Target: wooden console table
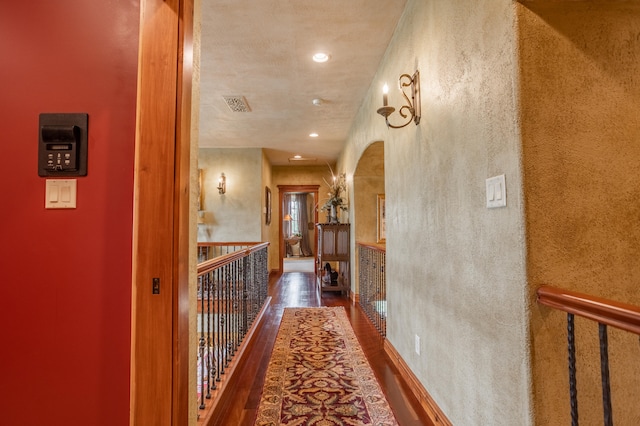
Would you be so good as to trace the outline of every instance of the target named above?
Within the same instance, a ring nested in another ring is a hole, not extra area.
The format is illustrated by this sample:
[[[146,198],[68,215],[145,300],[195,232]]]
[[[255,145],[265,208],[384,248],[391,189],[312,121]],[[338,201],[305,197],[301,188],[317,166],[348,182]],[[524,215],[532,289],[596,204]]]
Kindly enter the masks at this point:
[[[345,292],[349,297],[350,287],[349,279],[350,275],[350,224],[338,224],[323,223],[317,224],[318,236],[318,247],[316,261],[316,276],[321,296],[324,291],[339,292]],[[331,264],[333,270],[338,271],[338,277],[337,284],[324,283],[322,277],[325,263]]]

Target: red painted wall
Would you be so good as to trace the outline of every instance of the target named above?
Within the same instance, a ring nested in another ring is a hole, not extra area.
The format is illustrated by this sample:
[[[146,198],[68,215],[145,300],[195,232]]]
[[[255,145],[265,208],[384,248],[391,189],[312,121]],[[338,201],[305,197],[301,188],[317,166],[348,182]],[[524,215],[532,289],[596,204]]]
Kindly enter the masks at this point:
[[[139,12],[139,0],[99,1],[95,0],[17,1],[3,0],[0,4],[0,145],[1,149],[0,226],[0,425],[127,425],[129,418],[131,307],[131,265],[134,148]],[[45,179],[37,175],[38,114],[42,112],[85,112],[89,114],[88,176],[77,178],[77,210],[44,210]]]

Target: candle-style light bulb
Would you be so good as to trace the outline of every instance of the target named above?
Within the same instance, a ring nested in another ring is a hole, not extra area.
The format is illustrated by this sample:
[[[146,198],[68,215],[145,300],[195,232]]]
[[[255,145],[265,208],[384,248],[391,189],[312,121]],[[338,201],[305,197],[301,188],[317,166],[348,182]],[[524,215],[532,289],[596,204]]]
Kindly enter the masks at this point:
[[[383,87],[383,106],[387,106],[388,104],[388,85],[385,83]]]

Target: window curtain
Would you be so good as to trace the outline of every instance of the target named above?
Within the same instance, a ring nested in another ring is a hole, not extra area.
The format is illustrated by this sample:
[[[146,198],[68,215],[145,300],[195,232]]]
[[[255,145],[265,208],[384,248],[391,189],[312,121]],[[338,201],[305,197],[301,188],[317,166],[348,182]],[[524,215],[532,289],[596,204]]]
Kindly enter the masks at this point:
[[[302,194],[295,198],[299,200],[299,210],[300,214],[298,220],[298,228],[302,236],[301,244],[300,245],[303,256],[308,257],[313,255],[313,251],[311,250],[309,226],[309,219],[308,204],[307,199],[310,194]]]

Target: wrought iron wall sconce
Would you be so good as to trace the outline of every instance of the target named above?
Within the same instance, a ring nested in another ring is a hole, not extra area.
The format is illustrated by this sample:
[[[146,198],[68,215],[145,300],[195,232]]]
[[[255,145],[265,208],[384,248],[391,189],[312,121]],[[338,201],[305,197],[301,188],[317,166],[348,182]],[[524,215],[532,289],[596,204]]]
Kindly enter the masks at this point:
[[[221,175],[218,180],[218,184],[217,188],[219,192],[220,195],[225,194],[226,190],[226,178],[223,172]]]
[[[388,105],[388,87],[385,83],[383,90],[383,106],[377,110],[377,113],[383,116],[388,128],[402,128],[406,126],[412,121],[418,126],[421,116],[420,89],[419,72],[417,69],[412,76],[408,74],[402,74],[399,79],[399,88],[406,101],[407,105],[402,105],[398,111],[401,117],[408,120],[404,124],[398,125],[394,125],[389,122],[389,116],[395,111],[394,107]],[[405,88],[409,88],[411,97],[410,99],[406,92],[405,93]]]

